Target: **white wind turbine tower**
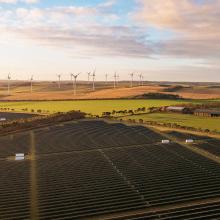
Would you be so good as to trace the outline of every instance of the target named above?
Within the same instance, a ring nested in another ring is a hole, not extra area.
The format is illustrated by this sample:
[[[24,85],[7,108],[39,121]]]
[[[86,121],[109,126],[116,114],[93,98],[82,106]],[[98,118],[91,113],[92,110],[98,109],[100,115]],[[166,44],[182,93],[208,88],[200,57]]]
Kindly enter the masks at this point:
[[[132,89],[133,85],[134,73],[131,73],[130,75],[131,77],[131,81],[130,86]]]
[[[89,72],[87,73],[88,79],[88,81],[87,81],[89,85],[90,80],[91,72]]]
[[[108,78],[108,74],[105,74],[105,84],[107,84]]]
[[[8,80],[8,95],[10,95],[10,86],[11,74],[9,73],[7,78]]]
[[[93,78],[93,92],[95,89],[95,80],[96,72],[96,68],[93,72],[92,76]]]
[[[119,75],[118,73],[116,83],[118,86],[120,76]]]
[[[74,85],[73,76],[75,74],[70,73],[71,80],[73,89],[74,89]]]
[[[144,86],[144,77],[142,73],[142,80],[141,85]]]
[[[139,76],[139,86],[143,85],[142,84],[143,75],[141,74],[137,75]]]
[[[56,75],[58,76],[58,87],[60,90],[61,86],[61,74]]]
[[[114,77],[114,88],[116,88],[117,78],[117,76],[116,71],[113,77]]]
[[[30,91],[32,94],[33,90],[33,81],[34,79],[32,74],[30,81]]]
[[[81,74],[79,73],[77,74],[73,75],[75,74],[71,74],[71,75],[74,79],[73,87],[74,89],[74,97],[76,95],[77,85],[77,77]]]

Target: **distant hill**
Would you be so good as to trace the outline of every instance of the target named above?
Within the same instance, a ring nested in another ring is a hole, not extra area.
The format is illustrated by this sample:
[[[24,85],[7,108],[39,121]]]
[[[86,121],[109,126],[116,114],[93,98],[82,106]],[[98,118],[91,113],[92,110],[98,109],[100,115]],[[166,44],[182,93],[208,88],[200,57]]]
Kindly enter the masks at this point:
[[[72,81],[62,81],[61,88],[58,88],[57,82],[47,82],[33,81],[33,91],[34,92],[30,93],[30,82],[26,81],[11,81],[10,96],[7,95],[7,81],[0,81],[0,101],[10,101],[53,100],[63,100],[86,99],[108,99],[131,98],[145,94],[152,93],[157,93],[168,94],[172,93],[181,97],[188,99],[220,99],[220,85],[211,83],[189,83],[157,82],[144,82],[144,86],[140,86],[138,81],[133,81],[133,87],[130,87],[130,81],[122,81],[118,82],[116,88],[114,88],[114,82],[110,81],[106,83],[99,81],[95,82],[95,91],[93,91],[91,82],[79,81],[77,85],[77,93],[74,97],[73,86]],[[178,97],[169,97],[173,99]],[[164,96],[160,97],[163,99]]]
[[[173,86],[168,88],[166,88],[162,91],[167,92],[177,92],[182,89],[186,87],[178,85],[177,86]]]
[[[134,98],[141,99],[172,99],[170,100],[184,99],[178,95],[171,94],[157,93],[144,93],[146,94],[139,95],[134,97]]]

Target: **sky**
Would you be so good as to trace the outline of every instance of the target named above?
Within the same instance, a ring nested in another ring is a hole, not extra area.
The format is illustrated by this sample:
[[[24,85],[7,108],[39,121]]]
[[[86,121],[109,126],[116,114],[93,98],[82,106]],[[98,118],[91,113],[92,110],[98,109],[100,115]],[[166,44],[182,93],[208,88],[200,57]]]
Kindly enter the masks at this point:
[[[107,73],[112,80],[115,72],[119,74],[121,80],[128,80],[130,73],[134,72],[138,79],[138,74],[142,73],[145,80],[170,81],[205,81],[220,82],[220,0],[101,0],[0,0],[0,79],[6,79],[9,71],[14,79],[28,79],[33,75],[36,80],[55,80],[58,74],[62,74],[62,79],[69,79],[71,73],[81,73],[80,78],[85,81],[88,73],[96,68],[96,80],[103,80]]]

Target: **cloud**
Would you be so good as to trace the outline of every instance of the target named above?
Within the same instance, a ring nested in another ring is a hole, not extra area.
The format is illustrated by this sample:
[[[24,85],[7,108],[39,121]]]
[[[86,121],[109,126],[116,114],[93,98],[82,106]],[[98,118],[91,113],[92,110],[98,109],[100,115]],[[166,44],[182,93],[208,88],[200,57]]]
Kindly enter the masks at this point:
[[[30,39],[40,45],[55,47],[58,47],[80,55],[89,56],[107,56],[142,57],[147,57],[153,53],[150,42],[148,46],[141,42],[141,37],[139,33],[138,34],[139,30],[131,29],[128,27],[114,26],[116,27],[104,27],[99,25],[97,26],[90,26],[89,34],[86,27],[82,28],[78,27],[72,28],[71,29],[67,28],[43,27],[11,29],[10,31],[17,34],[15,35],[18,37]]]
[[[117,0],[110,0],[106,1],[102,3],[99,4],[98,7],[103,8],[107,8],[111,7],[116,4]]]
[[[137,0],[139,4],[138,10],[132,13],[136,21],[127,25],[123,22],[118,22],[118,15],[111,9],[118,2],[115,0],[109,0],[93,7],[85,6],[57,6],[45,8],[39,8],[35,7],[29,8],[22,8],[18,7],[13,9],[4,10],[0,8],[0,29],[1,33],[11,33],[13,37],[31,40],[37,44],[60,48],[82,56],[118,56],[144,58],[157,58],[172,57],[196,59],[206,59],[208,60],[215,59],[220,56],[220,27],[218,24],[220,20],[220,13],[218,9],[220,5],[220,0],[209,0],[199,4],[194,0],[183,0],[179,1],[173,0]],[[148,40],[148,27],[162,30],[160,38],[156,41],[152,40]],[[163,31],[172,31],[172,34],[167,38],[163,40]]]
[[[172,55],[182,57],[188,56],[186,57],[191,58],[198,58],[198,59],[202,58],[206,58],[210,59],[219,57],[220,55],[220,40],[213,40],[213,41],[198,39],[194,40],[178,39],[174,39],[176,40],[168,41],[164,41],[160,42],[161,52],[161,54],[168,55]]]
[[[22,2],[28,4],[33,4],[39,2],[39,0],[0,0],[0,5],[1,3],[8,4],[15,4],[19,2]]]
[[[85,7],[69,6],[45,8],[30,8],[19,8],[8,10],[0,10],[0,27],[1,33],[13,33],[13,37],[31,40],[37,44],[46,46],[57,47],[79,55],[80,56],[105,56],[144,57],[149,57],[153,52],[153,46],[151,42],[147,42],[147,35],[145,30],[139,27],[116,24],[114,24],[115,18],[114,14],[112,12],[106,13],[103,12],[103,7],[109,7],[114,3],[112,1],[105,5],[100,5],[97,7]],[[108,20],[108,25],[102,20]]]
[[[157,46],[160,54],[163,55],[196,58],[200,58],[202,57],[212,59],[210,58],[220,56],[220,24],[219,26],[220,18],[220,0],[194,1],[196,0],[183,0],[179,1],[175,0],[153,0],[155,1],[147,0],[137,0],[139,4],[139,8],[134,14],[135,20],[148,27],[152,27],[164,31],[170,31],[173,33],[169,40],[163,40],[163,35]]]
[[[141,6],[137,14],[136,13],[136,18],[148,24],[161,28],[167,28],[184,33],[193,34],[198,33],[206,33],[211,30],[213,34],[214,31],[220,31],[219,23],[220,17],[220,0],[209,0],[200,2],[193,0],[183,0],[179,1],[173,0],[156,0],[152,1],[148,0],[137,0]]]

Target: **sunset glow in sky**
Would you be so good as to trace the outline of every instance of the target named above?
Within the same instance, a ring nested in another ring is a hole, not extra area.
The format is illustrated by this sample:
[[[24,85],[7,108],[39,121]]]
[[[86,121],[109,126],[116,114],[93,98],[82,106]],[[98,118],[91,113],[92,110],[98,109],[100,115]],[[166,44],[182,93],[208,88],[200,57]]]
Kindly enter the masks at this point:
[[[220,0],[89,0],[0,0],[0,79],[5,79],[10,71],[14,79],[28,79],[33,73],[36,79],[41,80],[55,79],[57,74],[63,74],[64,78],[68,79],[71,72],[85,72],[80,79],[87,79],[86,72],[91,71],[96,67],[97,71],[97,79],[103,80],[106,73],[113,77],[115,71],[119,72],[121,80],[127,80],[129,72],[139,72],[144,74],[146,80],[189,81],[220,81]]]

